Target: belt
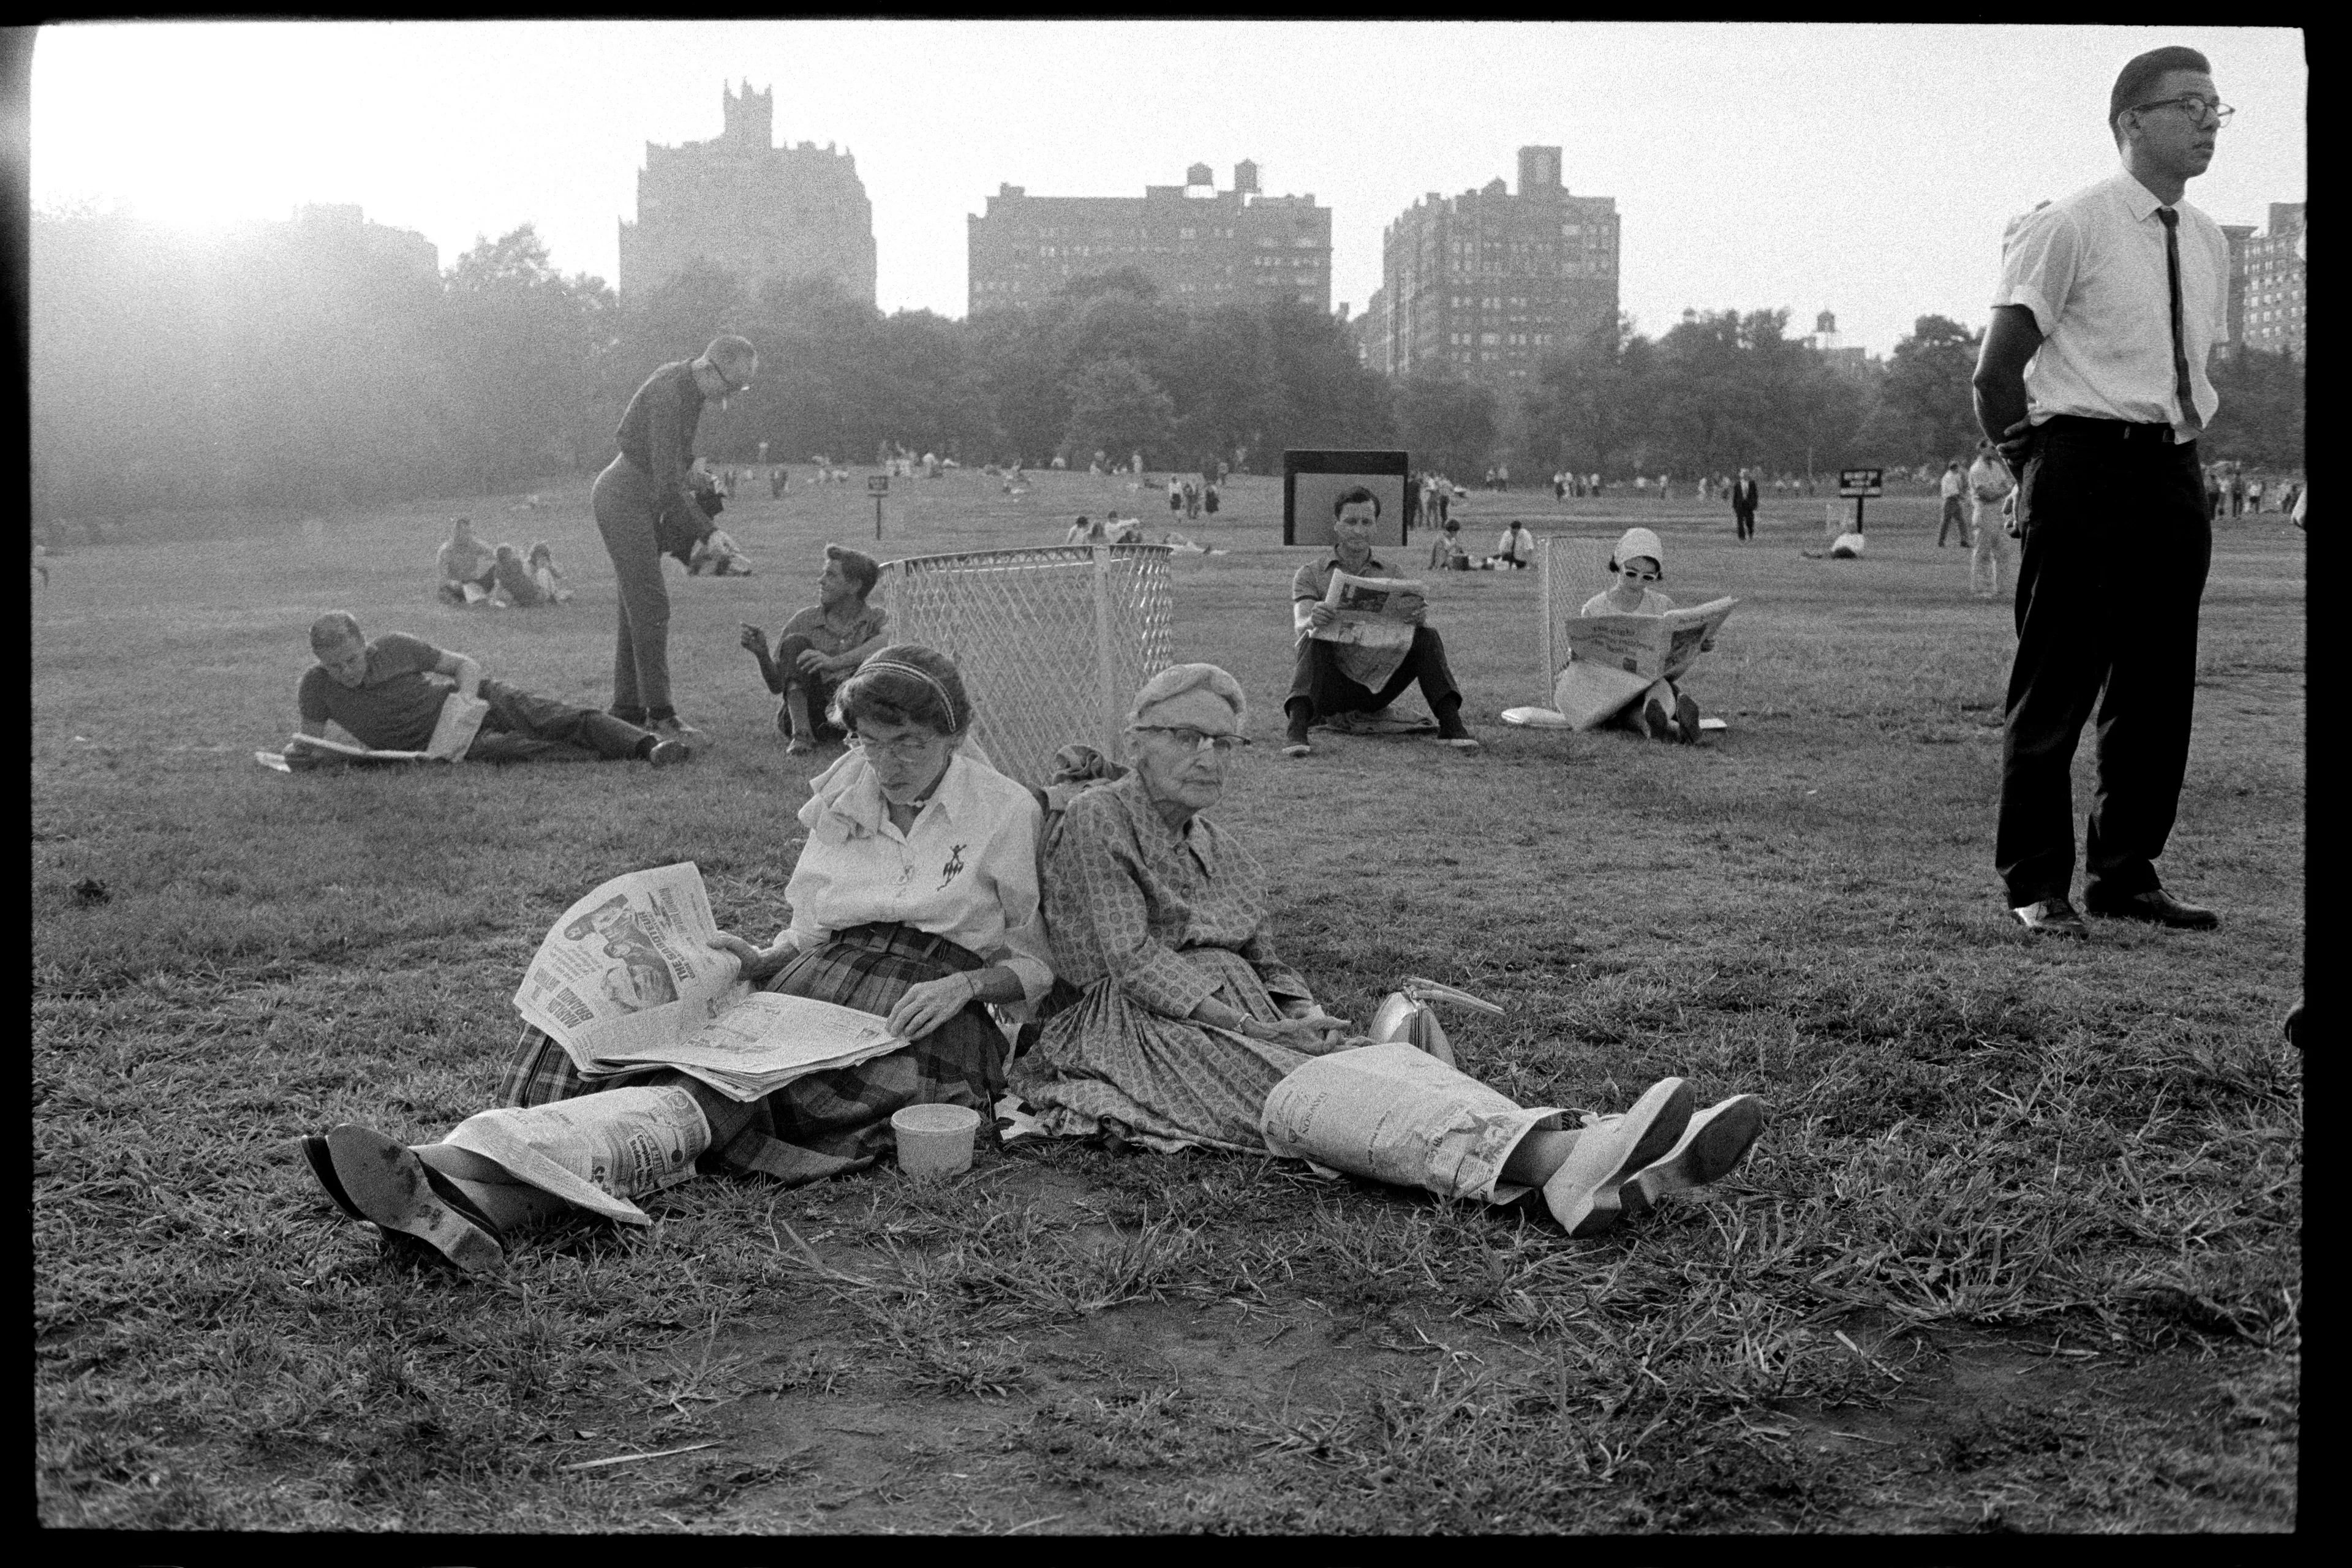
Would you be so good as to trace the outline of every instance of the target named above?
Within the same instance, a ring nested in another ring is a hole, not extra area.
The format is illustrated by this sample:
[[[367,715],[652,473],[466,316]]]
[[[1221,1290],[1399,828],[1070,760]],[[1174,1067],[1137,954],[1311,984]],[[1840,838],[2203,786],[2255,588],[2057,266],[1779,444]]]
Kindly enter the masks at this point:
[[[2054,432],[2062,429],[2068,433],[2099,439],[2166,445],[2193,445],[2195,439],[2182,440],[2175,427],[2167,422],[2141,423],[2079,416],[2053,416],[2040,427],[2043,430]]]

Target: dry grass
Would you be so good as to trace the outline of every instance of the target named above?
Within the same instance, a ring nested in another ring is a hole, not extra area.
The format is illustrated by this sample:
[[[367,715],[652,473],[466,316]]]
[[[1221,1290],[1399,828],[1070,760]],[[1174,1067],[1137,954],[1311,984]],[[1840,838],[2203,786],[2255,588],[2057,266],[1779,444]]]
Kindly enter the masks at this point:
[[[769,574],[679,584],[673,645],[689,714],[721,738],[698,763],[278,778],[247,757],[287,731],[307,620],[333,605],[472,653],[518,684],[592,702],[603,692],[612,589],[578,484],[533,520],[584,587],[568,611],[460,614],[425,598],[438,514],[339,519],[319,552],[286,537],[63,551],[34,606],[35,1478],[45,1523],[177,1528],[829,1530],[2284,1529],[2297,1508],[2302,1062],[2275,1037],[2302,959],[2302,539],[2270,520],[2224,531],[2206,603],[2198,735],[2168,880],[2226,912],[2212,936],[2102,927],[2088,948],[2031,947],[2005,925],[1989,861],[2007,611],[1967,598],[1958,553],[1932,550],[1932,502],[1875,507],[1869,560],[1807,563],[1820,503],[1788,503],[1745,548],[1711,510],[1659,507],[1675,595],[1746,600],[1694,687],[1731,733],[1699,751],[1505,729],[1495,710],[1534,699],[1532,575],[1444,579],[1434,597],[1486,754],[1339,739],[1303,764],[1258,752],[1223,809],[1273,869],[1287,955],[1352,1014],[1408,972],[1436,975],[1506,1004],[1507,1018],[1451,1020],[1466,1068],[1523,1101],[1612,1109],[1663,1072],[1771,1101],[1768,1138],[1723,1187],[1591,1243],[1566,1243],[1545,1220],[1314,1177],[1274,1162],[1024,1144],[940,1189],[875,1174],[797,1192],[706,1180],[662,1198],[650,1234],[566,1224],[521,1242],[509,1287],[475,1286],[331,1212],[291,1145],[297,1133],[350,1118],[424,1138],[482,1105],[514,1028],[505,997],[548,921],[584,887],[621,868],[696,858],[731,928],[775,928],[806,766],[783,757],[735,622],[775,625],[805,598],[818,544],[871,539],[872,508],[855,486],[746,500],[724,520]],[[1234,553],[1179,563],[1177,652],[1234,668],[1268,738],[1288,670],[1274,484],[1250,481],[1204,537]],[[971,474],[893,493],[887,552],[1046,541],[1108,500],[1160,527],[1150,493],[1057,475],[1018,501]],[[1636,509],[1478,497],[1471,519],[1613,536]],[[565,1466],[709,1442],[717,1447],[583,1470]]]

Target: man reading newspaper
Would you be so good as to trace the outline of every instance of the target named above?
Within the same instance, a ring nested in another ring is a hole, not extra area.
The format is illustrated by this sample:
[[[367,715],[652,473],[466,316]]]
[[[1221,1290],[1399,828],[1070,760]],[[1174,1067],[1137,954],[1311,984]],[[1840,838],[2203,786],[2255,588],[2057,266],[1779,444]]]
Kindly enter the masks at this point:
[[[1694,744],[1701,730],[1697,703],[1675,683],[1699,653],[1713,649],[1715,634],[1738,601],[1725,597],[1688,610],[1678,610],[1671,599],[1649,585],[1663,580],[1663,546],[1654,531],[1635,526],[1622,536],[1609,562],[1616,584],[1588,600],[1566,627],[1571,658],[1556,680],[1554,707],[1578,730],[1613,722],[1659,739]]]
[[[349,613],[331,612],[315,621],[309,635],[317,663],[302,676],[298,689],[300,731],[289,742],[284,762],[291,768],[339,760],[466,760],[495,762],[642,758],[659,767],[688,760],[690,748],[591,709],[567,704],[484,678],[478,660],[396,632],[369,642]],[[325,739],[330,720],[358,739],[361,750]]]
[[[1333,557],[1302,565],[1294,578],[1293,598],[1296,658],[1293,686],[1286,701],[1286,757],[1310,754],[1309,726],[1318,722],[1381,713],[1416,680],[1436,722],[1441,742],[1469,751],[1479,745],[1461,721],[1461,696],[1448,668],[1442,636],[1425,625],[1426,605],[1418,584],[1402,580],[1371,554],[1370,533],[1381,504],[1371,489],[1358,485],[1341,492],[1334,502]]]

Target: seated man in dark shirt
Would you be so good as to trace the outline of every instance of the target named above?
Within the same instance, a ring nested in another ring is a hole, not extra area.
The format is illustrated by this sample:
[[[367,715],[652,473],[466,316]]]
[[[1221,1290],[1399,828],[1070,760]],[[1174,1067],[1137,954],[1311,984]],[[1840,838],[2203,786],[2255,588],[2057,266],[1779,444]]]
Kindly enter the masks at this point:
[[[301,734],[321,738],[331,719],[371,749],[422,752],[428,744],[452,686],[434,678],[447,677],[461,698],[489,704],[478,732],[463,754],[467,760],[484,762],[645,758],[656,767],[687,761],[691,752],[687,742],[661,737],[599,711],[530,694],[483,677],[478,661],[404,634],[393,633],[368,642],[352,616],[334,611],[313,622],[310,641],[319,662],[303,674],[298,690]]]
[[[1285,704],[1286,725],[1284,755],[1303,757],[1312,752],[1307,731],[1313,722],[1346,714],[1378,712],[1417,680],[1445,743],[1465,751],[1479,746],[1460,718],[1461,697],[1451,675],[1440,634],[1422,623],[1426,611],[1416,594],[1406,604],[1413,627],[1409,647],[1361,647],[1316,638],[1310,633],[1328,624],[1335,614],[1325,601],[1334,570],[1359,577],[1389,578],[1398,574],[1371,555],[1370,531],[1380,513],[1380,500],[1370,489],[1359,486],[1344,491],[1335,502],[1332,558],[1302,565],[1295,576],[1293,591],[1296,660],[1293,686]]]

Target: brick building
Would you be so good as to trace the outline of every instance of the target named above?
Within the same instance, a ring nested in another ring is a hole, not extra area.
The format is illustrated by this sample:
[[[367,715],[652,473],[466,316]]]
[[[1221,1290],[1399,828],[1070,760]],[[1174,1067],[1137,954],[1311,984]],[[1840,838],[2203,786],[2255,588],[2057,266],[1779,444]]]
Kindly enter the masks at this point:
[[[1512,194],[1500,178],[1451,198],[1431,193],[1388,225],[1383,236],[1382,284],[1367,307],[1368,363],[1392,376],[1441,368],[1504,391],[1524,389],[1541,361],[1616,318],[1619,307],[1619,222],[1612,197],[1576,197],[1562,184],[1559,147],[1528,146],[1518,151],[1518,191]]]
[[[1138,197],[1044,197],[1007,184],[987,200],[984,213],[968,217],[968,300],[970,311],[1033,308],[1079,278],[1132,267],[1155,282],[1164,301],[1183,308],[1204,308],[1236,301],[1287,299],[1328,313],[1330,307],[1330,210],[1317,205],[1313,195],[1272,197],[1260,193],[1258,166],[1245,160],[1234,167],[1232,190],[1216,191],[1208,164],[1192,164],[1182,185],[1150,186]]]
[[[698,258],[732,274],[754,295],[769,279],[825,274],[850,298],[871,306],[876,300],[876,253],[870,202],[849,153],[803,142],[788,149],[772,146],[773,89],[754,92],[745,81],[740,93],[723,89],[721,135],[715,140],[668,147],[647,142],[645,168],[637,174],[636,220],[620,220],[616,288],[623,292],[660,283]]]
[[[2231,243],[2230,344],[2290,353],[2299,359],[2305,355],[2306,310],[2305,203],[2274,204],[2269,205],[2267,228],[2259,233],[2244,226],[2225,226],[2224,231]]]

